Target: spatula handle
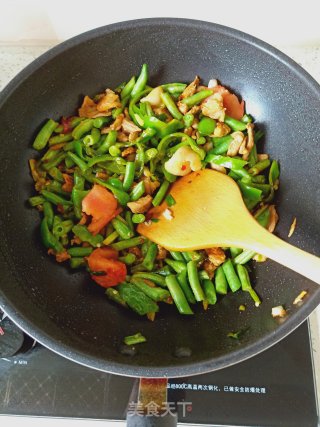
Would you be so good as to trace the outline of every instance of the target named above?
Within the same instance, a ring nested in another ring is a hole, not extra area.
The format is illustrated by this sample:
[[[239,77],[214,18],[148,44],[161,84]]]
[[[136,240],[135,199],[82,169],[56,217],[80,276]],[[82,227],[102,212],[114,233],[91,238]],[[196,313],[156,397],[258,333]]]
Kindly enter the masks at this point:
[[[256,236],[251,248],[258,252],[300,274],[319,284],[320,284],[320,258],[313,255],[287,243],[259,226],[259,232]]]

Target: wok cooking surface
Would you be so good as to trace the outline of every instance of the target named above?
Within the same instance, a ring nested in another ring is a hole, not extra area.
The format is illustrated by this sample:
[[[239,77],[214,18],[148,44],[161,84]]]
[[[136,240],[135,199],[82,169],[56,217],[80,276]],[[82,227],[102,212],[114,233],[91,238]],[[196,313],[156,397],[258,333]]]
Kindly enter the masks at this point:
[[[184,20],[157,19],[127,22],[101,28],[77,37],[51,50],[28,67],[3,91],[0,101],[2,150],[1,157],[0,191],[3,202],[0,214],[1,267],[0,304],[13,319],[40,342],[68,358],[97,369],[132,376],[178,376],[198,374],[225,367],[259,353],[286,336],[307,317],[320,301],[320,290],[316,285],[270,261],[256,267],[254,271],[256,289],[264,301],[260,308],[255,308],[247,295],[238,293],[226,297],[206,313],[199,311],[193,319],[181,318],[171,306],[163,310],[155,322],[151,323],[114,305],[105,298],[102,289],[92,283],[87,275],[70,271],[58,265],[48,257],[39,240],[39,218],[37,212],[28,208],[25,202],[33,191],[26,161],[35,154],[30,147],[39,125],[48,118],[72,114],[83,95],[96,93],[108,86],[114,87],[137,71],[143,62],[149,63],[152,84],[178,80],[191,81],[196,73],[206,81],[215,76],[244,98],[248,110],[266,134],[264,150],[281,163],[281,186],[276,203],[279,207],[280,223],[277,229],[279,236],[286,239],[294,215],[298,218],[298,226],[290,242],[319,256],[320,227],[318,211],[320,203],[319,170],[318,113],[320,109],[319,85],[291,60],[273,48],[245,34],[213,24]],[[121,343],[124,336],[133,334],[141,331],[148,341],[131,357],[121,352]],[[284,323],[277,323],[270,315],[272,307],[284,303],[289,314]],[[304,289],[308,290],[308,295],[301,307],[292,306],[293,299]],[[226,334],[245,329],[242,341],[233,341]],[[181,348],[187,348],[189,357],[179,358]],[[238,311],[240,303],[248,306],[245,314]]]

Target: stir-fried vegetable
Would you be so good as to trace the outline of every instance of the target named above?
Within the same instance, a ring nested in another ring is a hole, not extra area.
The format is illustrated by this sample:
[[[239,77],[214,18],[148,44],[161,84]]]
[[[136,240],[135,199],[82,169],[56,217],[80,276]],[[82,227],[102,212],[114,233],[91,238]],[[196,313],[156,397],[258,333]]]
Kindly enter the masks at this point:
[[[264,133],[256,131],[253,118],[245,112],[244,101],[213,79],[205,87],[197,76],[189,85],[182,83],[168,83],[152,88],[148,86],[148,67],[144,63],[139,76],[133,76],[114,90],[109,89],[93,97],[85,96],[77,116],[64,117],[58,122],[49,118],[36,135],[33,146],[40,154],[39,158],[28,161],[37,193],[28,199],[30,204],[41,212],[40,234],[44,245],[58,262],[68,262],[72,270],[85,267],[95,283],[105,288],[107,297],[112,301],[153,321],[162,304],[173,304],[181,315],[193,315],[193,305],[200,303],[206,310],[230,290],[234,292],[243,291],[251,297],[257,306],[262,302],[251,285],[247,264],[252,258],[261,262],[261,257],[252,251],[235,248],[210,248],[202,251],[180,252],[169,252],[137,233],[137,224],[160,220],[151,218],[149,210],[164,203],[163,217],[170,221],[176,201],[170,193],[170,186],[179,177],[207,167],[227,174],[237,182],[248,208],[259,223],[270,231],[274,230],[278,217],[272,202],[279,185],[279,164],[264,154],[259,154],[259,141]],[[146,341],[141,333],[124,339],[131,344]]]

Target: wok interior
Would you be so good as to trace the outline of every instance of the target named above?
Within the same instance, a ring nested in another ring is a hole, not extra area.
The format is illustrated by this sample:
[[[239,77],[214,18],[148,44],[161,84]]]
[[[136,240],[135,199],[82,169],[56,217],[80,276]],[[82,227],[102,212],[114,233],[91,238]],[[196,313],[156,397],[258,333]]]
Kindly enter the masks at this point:
[[[246,100],[246,111],[254,116],[258,128],[266,131],[264,141],[258,143],[258,149],[279,160],[281,168],[281,184],[276,201],[280,218],[276,233],[285,240],[293,218],[297,216],[297,228],[290,242],[319,256],[320,223],[318,209],[320,204],[318,114],[320,108],[319,91],[285,63],[240,35],[215,25],[181,20],[153,20],[102,28],[68,43],[34,65],[11,85],[11,93],[1,106],[1,187],[2,204],[0,216],[2,251],[6,261],[2,260],[1,303],[13,318],[44,343],[53,349],[90,366],[123,374],[153,376],[190,374],[217,368],[240,360],[264,348],[272,342],[271,333],[279,328],[278,339],[301,322],[320,300],[320,291],[313,283],[271,261],[253,266],[255,288],[264,301],[257,309],[248,295],[242,292],[220,298],[218,304],[205,312],[199,308],[195,316],[183,318],[173,306],[164,306],[153,323],[115,305],[104,296],[104,290],[95,284],[86,272],[76,273],[56,263],[46,252],[39,239],[39,216],[36,210],[30,209],[25,202],[34,191],[26,162],[36,154],[30,147],[36,132],[48,117],[57,118],[74,113],[85,94],[92,95],[108,87],[113,88],[138,72],[143,62],[149,63],[151,85],[174,81],[191,81],[197,73],[205,83],[215,77]],[[139,332],[147,337],[147,343],[139,346],[134,356],[123,355],[119,350],[124,336]],[[271,316],[271,307],[283,304],[289,309],[288,317],[281,327]],[[303,288],[309,291],[301,309],[291,304]],[[242,329],[246,331],[240,341],[229,339],[227,334]],[[176,357],[179,348],[190,348],[191,356],[183,358]],[[238,311],[239,304],[246,304],[246,312]],[[247,346],[253,344],[251,350],[246,353]]]

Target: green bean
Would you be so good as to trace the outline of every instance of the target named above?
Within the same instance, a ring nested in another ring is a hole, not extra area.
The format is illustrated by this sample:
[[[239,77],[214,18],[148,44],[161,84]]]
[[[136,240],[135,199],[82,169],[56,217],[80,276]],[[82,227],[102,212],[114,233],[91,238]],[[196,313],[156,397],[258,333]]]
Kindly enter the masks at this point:
[[[139,332],[137,334],[130,336],[126,336],[124,339],[124,344],[129,345],[127,346],[132,346],[137,344],[142,343],[147,341],[145,337]]]
[[[110,287],[106,289],[105,293],[109,299],[123,306],[123,307],[127,307],[127,305],[123,298],[121,298],[120,294],[114,287]]]
[[[86,265],[85,259],[82,257],[73,257],[69,259],[69,264],[72,269],[80,268],[81,267],[85,267]]]
[[[126,98],[131,94],[136,82],[136,80],[135,76],[132,76],[131,78],[125,85],[121,91],[121,92],[120,96],[122,100],[125,98]]]
[[[166,276],[173,273],[172,272],[172,271],[168,265],[165,266],[161,268],[154,272],[162,276]]]
[[[144,315],[148,313],[154,313],[159,311],[158,305],[150,298],[146,295],[135,285],[131,283],[130,284],[126,283],[122,283],[117,286],[117,289],[122,299],[126,302],[129,307],[140,315]]]
[[[54,236],[59,238],[65,236],[71,231],[74,224],[73,223],[71,220],[67,220],[63,221],[57,216],[54,216],[53,224],[52,228],[52,232]]]
[[[200,270],[198,273],[200,281],[206,279],[210,279],[209,275],[208,274],[205,270]]]
[[[214,148],[209,151],[208,154],[213,154],[218,155],[226,154],[228,150],[230,144],[233,140],[233,137],[230,135],[225,135],[227,136],[219,137],[213,137],[212,139],[214,146]]]
[[[56,167],[52,167],[48,172],[51,177],[55,180],[61,183],[64,183],[64,178],[62,172]]]
[[[81,219],[82,215],[82,202],[83,200],[89,192],[89,191],[82,190],[78,190],[75,185],[72,190],[71,197],[72,202],[73,204],[75,216],[79,219]]]
[[[260,161],[257,163],[251,168],[250,168],[248,172],[253,175],[257,175],[264,170],[269,167],[271,163],[269,159],[265,159],[265,160]]]
[[[47,201],[44,201],[43,204],[43,209],[44,217],[46,218],[49,229],[52,229],[54,221],[54,212],[51,203]]]
[[[141,143],[145,143],[149,141],[157,132],[156,129],[155,129],[148,127],[141,133],[141,134],[137,140],[135,140]]]
[[[197,127],[198,132],[202,135],[207,136],[213,133],[216,126],[216,122],[215,120],[208,117],[203,117],[198,124],[198,129]]]
[[[154,263],[158,252],[158,249],[157,244],[153,243],[150,244],[145,257],[142,263],[142,264],[148,271],[152,271],[154,267]]]
[[[192,291],[187,279],[187,273],[186,268],[185,270],[178,273],[176,277],[177,277],[178,282],[187,300],[190,304],[195,304],[196,302],[195,298]]]
[[[58,165],[65,159],[66,155],[65,153],[59,153],[58,151],[58,155],[55,157],[50,161],[42,164],[42,168],[48,171],[54,167],[55,167]]]
[[[170,173],[166,170],[164,166],[162,166],[161,170],[162,170],[165,180],[169,182],[170,183],[172,183],[176,181],[177,178],[178,177]]]
[[[144,195],[145,191],[145,185],[143,181],[140,181],[132,190],[130,194],[130,200],[132,201],[136,201],[142,197]]]
[[[240,254],[236,257],[234,259],[234,263],[237,264],[245,264],[254,256],[256,252],[252,250],[246,249]]]
[[[128,226],[131,230],[132,231],[134,232],[134,228],[132,218],[132,214],[129,209],[128,211],[125,212],[125,219]]]
[[[85,257],[90,255],[93,251],[94,250],[90,247],[72,247],[67,250],[68,254],[72,257]]]
[[[166,154],[170,156],[173,155],[176,150],[182,146],[189,145],[192,150],[198,154],[201,160],[205,159],[206,153],[204,150],[197,146],[194,140],[183,132],[175,132],[162,138],[158,146],[159,157],[161,158],[165,157]],[[182,142],[173,147],[168,148],[171,142],[177,138],[181,138]]]
[[[136,261],[136,257],[133,253],[129,253],[124,256],[120,257],[119,256],[119,261],[120,261],[127,265],[132,265]]]
[[[149,102],[144,102],[145,107],[146,111],[146,114],[150,117],[154,115],[151,105]]]
[[[160,86],[166,91],[172,94],[173,93],[182,93],[187,86],[186,84],[182,83],[167,83],[169,84],[164,84]]]
[[[108,152],[110,147],[114,144],[116,143],[118,133],[114,130],[111,130],[107,135],[103,141],[101,143],[97,150],[97,154],[104,154]]]
[[[46,183],[45,189],[51,192],[67,197],[69,197],[70,193],[65,191],[62,189],[62,185],[61,183],[54,180],[52,181],[50,181],[47,185]]]
[[[181,273],[182,271],[186,271],[187,267],[187,265],[182,261],[173,260],[168,258],[166,258],[165,261],[176,273]]]
[[[45,247],[53,249],[56,253],[59,253],[64,251],[64,249],[62,245],[57,238],[53,235],[49,229],[46,216],[44,217],[41,223],[41,233],[42,241]]]
[[[67,154],[67,157],[73,161],[80,168],[82,172],[85,172],[88,168],[88,164],[75,154],[69,151]]]
[[[188,279],[196,300],[199,301],[203,301],[205,298],[204,293],[201,287],[199,279],[198,274],[197,266],[195,261],[189,261],[187,265]]]
[[[113,219],[112,220],[111,222],[114,228],[117,232],[121,238],[127,240],[131,238],[134,234],[131,230],[126,223],[119,219],[121,218],[119,215]]]
[[[280,174],[278,162],[275,160],[273,160],[269,171],[269,184],[275,189],[279,188],[278,187],[278,181]]]
[[[198,145],[202,145],[206,144],[207,141],[205,137],[203,136],[201,136],[197,138],[196,141]]]
[[[58,127],[58,123],[57,123],[51,119],[49,119],[41,129],[37,135],[33,143],[33,148],[39,151],[43,149],[47,144],[54,130]]]
[[[188,128],[192,126],[194,119],[194,115],[189,113],[183,116],[183,120],[186,128]]]
[[[257,130],[259,131],[255,132],[254,137],[254,141],[255,143],[259,141],[264,135],[264,131],[263,133],[261,130]]]
[[[91,134],[89,134],[83,137],[83,142],[86,148],[87,147],[92,146],[98,143],[100,139],[101,135],[99,130],[97,128],[93,127],[91,131]]]
[[[261,304],[261,300],[253,288],[249,289],[248,291],[251,297],[255,303],[256,308],[257,307]]]
[[[202,252],[194,251],[190,251],[186,252],[182,252],[182,254],[185,260],[188,261],[192,261],[199,262],[203,260],[204,258],[203,254]]]
[[[64,151],[74,151],[75,149],[75,142],[77,141],[71,141],[67,143],[66,143],[63,148]]]
[[[85,134],[91,131],[91,130],[93,126],[93,120],[95,119],[86,119],[82,121],[73,129],[72,133],[72,137],[76,140],[80,139]]]
[[[122,181],[118,178],[116,178],[112,177],[108,179],[107,182],[109,184],[113,187],[119,190],[123,190],[123,185]]]
[[[61,152],[60,150],[54,150],[50,149],[48,150],[47,150],[45,154],[44,154],[40,160],[43,163],[47,163],[57,158]]]
[[[243,168],[247,163],[247,162],[241,159],[239,159],[231,157],[213,154],[211,150],[207,155],[205,159],[206,162],[211,162],[217,165],[219,165],[225,167],[229,169],[236,170]]]
[[[146,283],[143,278],[140,278],[136,276],[131,278],[131,283],[135,284],[141,291],[145,293],[148,297],[157,302],[166,300],[170,297],[170,293],[167,290],[160,287],[152,287],[147,284]]]
[[[132,99],[143,92],[145,88],[148,78],[148,68],[147,64],[143,64],[141,70],[140,74],[137,80],[132,89],[131,93],[131,97]]]
[[[243,122],[235,119],[226,115],[224,121],[233,131],[242,131],[246,130],[246,123]]]
[[[208,302],[208,304],[212,305],[216,304],[217,300],[217,296],[216,293],[215,288],[211,280],[207,279],[206,279],[202,281],[202,286],[205,294],[205,298]]]
[[[254,167],[254,165],[258,162],[257,149],[255,143],[254,145],[250,152],[248,159],[248,165],[250,168]]]
[[[53,132],[57,134],[61,134],[64,130],[64,126],[63,125],[59,125],[58,123],[58,125],[54,130]]]
[[[249,275],[247,269],[243,265],[239,264],[237,264],[236,267],[237,271],[241,284],[242,289],[243,291],[247,291],[252,288],[250,281]]]
[[[176,275],[168,275],[165,279],[168,288],[173,299],[178,310],[181,314],[193,314],[193,312],[189,305],[189,304],[175,276]]]
[[[137,236],[139,237],[134,237],[130,239],[121,241],[113,244],[111,246],[115,249],[119,251],[133,247],[143,244],[145,242],[145,238],[142,236]]]
[[[103,243],[107,246],[111,244],[119,237],[119,233],[116,231],[111,232],[104,240]]]
[[[232,258],[234,258],[239,255],[239,254],[243,252],[243,249],[240,248],[230,247],[230,253]]]
[[[249,114],[244,114],[244,115],[241,120],[244,123],[249,124],[247,123],[252,123],[253,121],[253,117]]]
[[[145,222],[146,218],[144,214],[134,214],[132,217],[132,222],[136,224],[139,224]]]
[[[98,178],[93,178],[93,181],[102,186],[105,187],[111,191],[122,206],[126,206],[130,199],[129,195],[123,191],[116,188],[104,181]]]
[[[227,282],[222,266],[220,266],[215,272],[215,277],[214,275],[215,280],[215,284],[216,292],[220,294],[225,295],[227,294]]]
[[[44,197],[40,196],[33,196],[28,199],[29,204],[33,207],[43,204],[45,200]]]
[[[162,287],[166,287],[165,278],[162,276],[156,273],[142,272],[137,272],[131,277],[134,278],[140,278],[149,280]]]
[[[208,97],[212,95],[212,90],[208,89],[209,90],[203,90],[183,99],[181,102],[189,107],[191,107],[198,104],[202,101]]]
[[[170,194],[168,194],[165,199],[166,202],[169,207],[171,207],[175,205],[176,203],[176,202],[172,195]]]
[[[261,201],[262,195],[262,191],[258,189],[243,183],[244,182],[238,181],[238,184],[242,193],[244,197],[251,201],[256,202],[257,202]]]
[[[149,161],[157,157],[158,151],[156,148],[152,148],[148,149],[145,153],[146,161]]]
[[[183,259],[187,262],[192,261],[192,258],[190,253],[188,252],[183,252],[181,253],[183,257]]]
[[[240,289],[241,285],[241,284],[237,275],[235,271],[231,260],[229,259],[223,263],[222,267],[229,286],[233,293]]]
[[[44,198],[48,201],[56,205],[72,206],[72,202],[67,200],[62,197],[58,195],[53,193],[46,190],[41,190],[41,193]]]
[[[266,181],[266,179],[264,175],[258,175],[256,176],[252,176],[251,179],[252,183],[257,183],[264,184]]]
[[[173,259],[179,261],[184,261],[184,258],[181,252],[171,251],[169,252]]]
[[[66,157],[64,161],[65,161],[65,164],[66,168],[71,168],[76,165],[75,164],[70,158]]]
[[[184,117],[178,109],[175,103],[172,98],[168,92],[164,92],[161,94],[161,98],[166,107],[174,119],[180,120]]]
[[[170,184],[167,180],[164,180],[154,198],[152,202],[153,206],[159,206],[164,198],[166,194]]]
[[[113,157],[118,157],[121,153],[121,151],[119,147],[115,145],[112,145],[109,149],[109,154]]]
[[[123,182],[123,189],[126,191],[128,191],[131,187],[133,183],[134,179],[135,171],[135,162],[128,162],[127,161],[125,174]]]
[[[109,123],[111,119],[110,117],[98,117],[93,119],[93,127],[96,128],[100,129],[101,128],[105,125]]]
[[[83,225],[78,224],[74,226],[73,226],[72,230],[75,235],[82,241],[84,242],[88,242],[90,244],[95,247],[100,247],[102,242],[103,242],[103,236],[99,234],[95,235],[92,235],[87,228]]]
[[[54,145],[72,140],[72,136],[69,132],[68,134],[62,134],[55,136],[51,137],[48,142],[50,147]]]

